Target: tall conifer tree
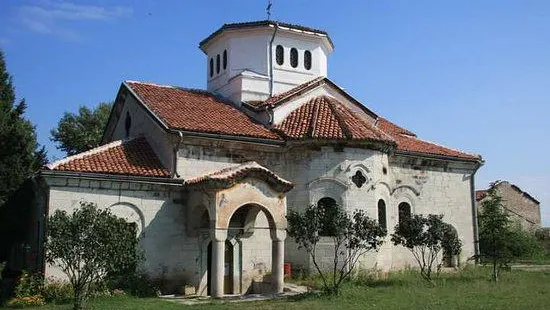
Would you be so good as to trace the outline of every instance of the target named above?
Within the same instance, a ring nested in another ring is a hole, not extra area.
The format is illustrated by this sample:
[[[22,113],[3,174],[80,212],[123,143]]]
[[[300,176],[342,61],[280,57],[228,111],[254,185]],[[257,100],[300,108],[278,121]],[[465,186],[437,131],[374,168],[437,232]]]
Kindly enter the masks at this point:
[[[21,100],[16,103],[15,89],[12,83],[12,78],[7,70],[3,53],[0,49],[0,207],[6,202],[7,197],[20,187],[24,180],[46,163],[46,156],[44,148],[39,148],[37,141],[34,127],[30,121],[24,118],[24,113],[26,109],[25,101]]]

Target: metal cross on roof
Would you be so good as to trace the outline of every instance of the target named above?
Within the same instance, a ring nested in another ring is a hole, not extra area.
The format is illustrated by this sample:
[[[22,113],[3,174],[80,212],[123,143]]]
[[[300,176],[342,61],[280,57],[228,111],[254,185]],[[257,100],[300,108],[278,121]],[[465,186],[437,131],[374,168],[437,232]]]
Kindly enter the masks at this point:
[[[270,0],[268,0],[268,4],[266,9],[267,15],[267,20],[270,20],[271,14],[272,1]]]

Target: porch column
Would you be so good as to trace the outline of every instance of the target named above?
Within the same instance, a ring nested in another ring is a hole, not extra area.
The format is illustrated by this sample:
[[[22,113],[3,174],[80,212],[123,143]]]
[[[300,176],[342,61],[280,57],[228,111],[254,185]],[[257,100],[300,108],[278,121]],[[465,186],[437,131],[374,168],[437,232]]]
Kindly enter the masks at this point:
[[[273,282],[272,284],[274,293],[282,293],[284,288],[284,241],[286,238],[286,231],[283,229],[277,229],[271,233],[272,241],[272,270]]]
[[[227,231],[213,228],[210,233],[212,241],[212,250],[211,273],[212,271],[211,280],[211,289],[210,287],[211,296],[217,298],[222,297],[224,292],[224,281],[225,243],[227,236]]]

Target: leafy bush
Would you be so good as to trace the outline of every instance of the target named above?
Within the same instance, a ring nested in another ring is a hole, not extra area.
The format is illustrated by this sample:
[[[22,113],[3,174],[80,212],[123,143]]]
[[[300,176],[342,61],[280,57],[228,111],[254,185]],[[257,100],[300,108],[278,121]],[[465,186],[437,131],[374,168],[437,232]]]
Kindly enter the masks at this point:
[[[299,249],[304,249],[309,255],[323,283],[323,289],[326,294],[338,295],[340,287],[344,280],[349,278],[361,256],[370,251],[376,252],[382,244],[387,231],[375,221],[371,219],[362,211],[355,211],[352,215],[334,204],[330,208],[311,205],[302,213],[290,210],[287,216],[288,224],[287,233],[297,244]],[[330,271],[320,266],[318,261],[322,255],[317,253],[317,247],[322,235],[332,243],[334,251],[330,260]]]
[[[32,295],[34,296],[16,297],[8,301],[7,306],[10,307],[16,308],[33,307],[41,306],[45,305],[44,298],[40,295]]]
[[[545,251],[540,240],[534,233],[524,230],[518,226],[512,225],[509,232],[510,244],[510,250],[512,257],[516,260],[536,260],[537,258],[545,256]]]
[[[453,231],[452,226],[442,221],[443,215],[428,214],[427,216],[416,214],[399,222],[395,227],[395,232],[391,235],[391,239],[394,245],[400,245],[406,248],[412,253],[420,268],[420,273],[423,278],[428,281],[432,281],[432,272],[434,267],[438,266],[439,254],[443,249],[452,255],[460,254],[461,244],[457,234]]]
[[[508,213],[502,204],[502,199],[495,187],[496,182],[491,184],[491,186],[488,191],[488,199],[484,200],[478,217],[479,229],[480,252],[483,263],[491,263],[493,267],[492,279],[498,282],[498,267],[507,266],[510,262],[525,259],[532,259],[538,256],[544,256],[544,250],[541,243],[533,233],[522,230],[519,225],[513,225],[510,220]]]
[[[74,292],[70,283],[64,281],[54,280],[48,280],[44,286],[42,290],[42,295],[47,303],[64,304],[69,303],[73,300]]]
[[[124,219],[116,217],[107,210],[100,209],[93,203],[81,202],[81,207],[75,210],[70,214],[61,210],[56,210],[54,214],[49,217],[47,226],[46,261],[51,264],[57,265],[67,276],[74,290],[74,309],[82,309],[95,286],[105,280],[109,274],[129,272],[136,266],[138,260],[136,230],[135,226],[129,225]]]
[[[33,274],[26,271],[23,271],[18,281],[14,291],[15,298],[31,297],[41,295],[43,284],[43,279],[42,275],[37,273]]]
[[[118,290],[121,290],[133,296],[138,297],[157,297],[159,294],[159,288],[151,278],[147,274],[138,272],[128,275],[120,276],[107,282],[108,287],[114,292]]]

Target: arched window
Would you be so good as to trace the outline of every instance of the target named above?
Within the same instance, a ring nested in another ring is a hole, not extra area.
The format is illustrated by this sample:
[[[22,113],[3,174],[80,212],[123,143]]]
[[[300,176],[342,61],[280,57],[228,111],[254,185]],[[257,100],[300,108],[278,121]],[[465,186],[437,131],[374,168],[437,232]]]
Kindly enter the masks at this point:
[[[126,113],[125,122],[125,136],[127,139],[130,135],[131,122],[132,123],[131,117],[129,112]]]
[[[219,74],[220,70],[220,57],[219,53],[216,57],[216,73]]]
[[[411,217],[411,206],[406,202],[401,202],[398,206],[398,210],[399,217],[398,219],[400,224],[403,220],[404,220]]]
[[[210,58],[209,68],[210,76],[211,78],[213,75],[214,71],[214,67],[213,58]]]
[[[307,49],[304,53],[304,67],[306,70],[310,70],[312,66],[312,55],[310,51],[308,50]]]
[[[292,48],[290,51],[290,63],[293,68],[296,68],[298,65],[298,52],[296,48]]]
[[[283,65],[284,61],[284,49],[281,45],[277,45],[276,50],[276,61],[278,65]]]
[[[227,66],[227,50],[224,50],[223,55],[223,69],[226,70]]]
[[[385,230],[387,230],[386,208],[385,200],[381,199],[378,202],[378,220],[380,227],[381,227]]]
[[[338,212],[338,206],[336,202],[333,198],[328,197],[324,197],[318,201],[317,206],[323,214],[322,221],[321,223],[322,227],[320,232],[320,236],[334,236],[336,229],[334,221],[333,221]]]

